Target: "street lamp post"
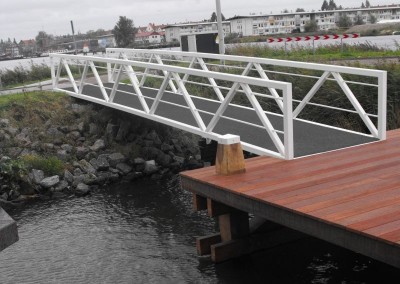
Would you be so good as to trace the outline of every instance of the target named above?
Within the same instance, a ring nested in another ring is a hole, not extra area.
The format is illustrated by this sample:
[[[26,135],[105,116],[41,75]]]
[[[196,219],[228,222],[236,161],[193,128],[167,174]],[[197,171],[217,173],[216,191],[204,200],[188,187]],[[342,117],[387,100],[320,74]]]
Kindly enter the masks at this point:
[[[217,21],[218,30],[219,44],[219,53],[221,54],[225,54],[224,37],[223,27],[222,24],[222,20],[221,5],[220,0],[216,0]]]

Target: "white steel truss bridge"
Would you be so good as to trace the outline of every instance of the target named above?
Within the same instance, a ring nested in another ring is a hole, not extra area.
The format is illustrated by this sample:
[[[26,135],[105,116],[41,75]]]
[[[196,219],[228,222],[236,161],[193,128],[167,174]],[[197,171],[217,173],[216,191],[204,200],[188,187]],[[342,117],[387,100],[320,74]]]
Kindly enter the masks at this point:
[[[64,92],[75,97],[110,107],[172,126],[201,136],[209,140],[221,141],[231,134],[239,136],[244,150],[259,155],[266,155],[289,160],[295,158],[311,155],[386,139],[386,103],[387,71],[250,57],[156,50],[120,49],[112,48],[107,50],[105,57],[86,56],[59,54],[50,54],[51,62],[53,90]],[[69,80],[71,86],[63,89],[59,85],[59,79],[64,72]]]

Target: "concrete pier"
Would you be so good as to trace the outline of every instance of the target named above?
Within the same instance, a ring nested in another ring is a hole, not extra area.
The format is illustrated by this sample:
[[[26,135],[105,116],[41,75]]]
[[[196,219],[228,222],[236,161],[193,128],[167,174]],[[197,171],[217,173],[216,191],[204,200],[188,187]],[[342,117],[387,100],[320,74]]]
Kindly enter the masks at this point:
[[[14,243],[19,239],[18,235],[17,224],[0,206],[0,252]]]

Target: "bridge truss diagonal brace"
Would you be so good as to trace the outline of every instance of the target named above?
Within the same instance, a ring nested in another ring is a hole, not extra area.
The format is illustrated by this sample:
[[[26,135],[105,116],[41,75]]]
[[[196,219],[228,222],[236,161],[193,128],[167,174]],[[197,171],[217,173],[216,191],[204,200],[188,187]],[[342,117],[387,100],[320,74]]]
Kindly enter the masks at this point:
[[[67,74],[71,84],[72,84],[73,88],[75,92],[76,93],[80,92],[79,91],[75,81],[73,77],[72,73],[66,60],[62,59],[61,60],[61,61],[63,65],[66,70]],[[59,78],[59,74],[56,75],[58,75],[57,78]],[[61,69],[60,72],[61,74]],[[58,82],[57,83],[58,85]]]
[[[284,106],[281,98],[276,90],[276,89],[268,87],[268,89],[273,97],[274,97],[277,104],[283,113],[284,111]],[[262,79],[264,79],[268,81],[270,81],[269,77],[266,74],[264,70],[259,63],[253,63],[254,66]]]
[[[87,74],[89,67],[89,62],[87,61],[85,61],[84,69],[82,75],[80,84],[79,89],[79,95],[81,95],[85,84],[85,79],[86,81]]]
[[[170,89],[171,87],[172,92],[177,93],[178,93],[177,88],[176,89],[175,85],[172,80],[169,83]],[[164,65],[164,64],[160,56],[159,55],[155,55],[155,58],[158,64],[163,65]],[[167,71],[162,71],[164,75],[165,77],[167,73]]]
[[[109,101],[111,103],[113,102],[119,85],[119,83],[121,79],[123,71],[123,67],[121,64],[118,69],[117,77],[116,78],[113,85],[110,96]]]
[[[108,102],[109,100],[109,98],[105,88],[97,71],[96,67],[93,62],[94,61],[90,61],[89,64],[91,68],[97,82],[103,96],[104,100]]]
[[[140,102],[145,113],[149,113],[149,108],[147,104],[139,86],[139,82],[135,73],[131,65],[124,65],[124,68],[137,95]]]
[[[378,137],[378,131],[376,127],[371,120],[353,93],[344,80],[340,74],[336,72],[332,72],[332,74],[343,91],[365,124],[371,133],[374,137]]]
[[[293,118],[297,118],[298,116],[304,108],[311,100],[317,92],[326,81],[331,74],[331,72],[327,71],[326,70],[323,74],[314,85],[300,103],[296,108],[293,113]]]
[[[224,99],[224,97],[216,82],[214,78],[208,78],[209,83],[211,84],[213,89],[217,96],[220,101],[223,101]],[[209,70],[207,66],[202,58],[197,58],[197,60],[199,64],[203,70],[208,72]]]
[[[206,132],[212,132],[215,127],[219,121],[221,117],[226,110],[239,89],[240,85],[238,85],[240,84],[235,82],[230,89],[228,93],[217,110],[215,114],[209,123],[206,129]],[[252,63],[249,63],[246,67],[244,71],[242,72],[242,76],[247,76],[249,72],[250,72],[252,67]]]
[[[182,81],[180,77],[177,73],[172,73],[172,75],[178,85],[178,86],[182,91],[182,95],[184,98],[196,122],[198,126],[202,131],[206,131],[206,127],[200,115],[198,110],[192,100]]]
[[[140,82],[139,85],[140,87],[144,86],[146,80],[150,69],[147,67],[144,72]],[[148,63],[151,63],[153,59],[154,55],[155,54],[151,54],[150,59],[149,57]]]
[[[168,85],[171,79],[171,73],[169,72],[168,71],[160,87],[153,103],[149,112],[150,115],[154,115],[157,108]]]
[[[54,88],[58,88],[59,81],[61,74],[61,72],[63,64],[63,59],[60,59],[57,69],[54,80],[53,79]],[[54,65],[54,60],[53,63]]]
[[[264,127],[271,139],[277,149],[282,156],[285,156],[285,148],[281,140],[277,134],[272,124],[263,110],[257,99],[253,93],[250,87],[246,84],[241,83],[240,85],[246,94],[247,97],[254,109],[257,115],[261,121]]]

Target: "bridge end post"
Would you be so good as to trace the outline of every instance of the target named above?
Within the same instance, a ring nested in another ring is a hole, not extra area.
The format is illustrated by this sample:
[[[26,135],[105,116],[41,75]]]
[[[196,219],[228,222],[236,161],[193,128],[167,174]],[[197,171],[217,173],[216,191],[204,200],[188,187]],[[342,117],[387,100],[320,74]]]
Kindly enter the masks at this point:
[[[243,152],[240,141],[240,136],[228,134],[221,137],[218,142],[215,165],[216,173],[220,175],[229,175],[241,173],[245,173],[245,165]]]

